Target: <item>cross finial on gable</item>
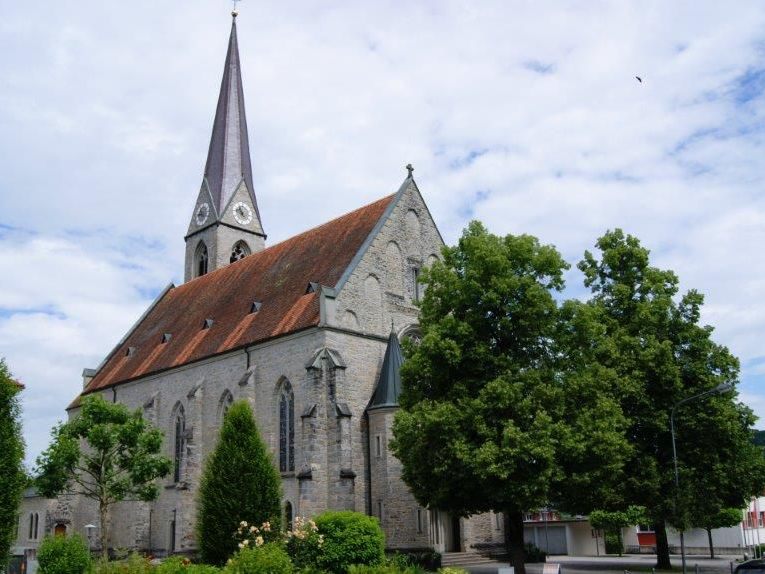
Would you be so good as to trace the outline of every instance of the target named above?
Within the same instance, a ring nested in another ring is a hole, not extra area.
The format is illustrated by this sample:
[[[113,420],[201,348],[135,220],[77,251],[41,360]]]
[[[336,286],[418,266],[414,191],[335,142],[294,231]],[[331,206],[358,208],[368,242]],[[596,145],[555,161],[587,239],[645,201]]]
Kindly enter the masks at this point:
[[[408,177],[411,178],[413,177],[413,173],[414,169],[411,163],[406,164],[406,168],[408,172]]]

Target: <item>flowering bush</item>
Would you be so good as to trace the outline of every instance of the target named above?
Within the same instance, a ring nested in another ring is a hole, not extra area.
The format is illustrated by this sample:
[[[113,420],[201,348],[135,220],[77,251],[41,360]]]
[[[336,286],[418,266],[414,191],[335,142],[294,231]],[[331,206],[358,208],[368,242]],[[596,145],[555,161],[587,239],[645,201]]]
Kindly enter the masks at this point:
[[[286,532],[285,536],[286,542],[285,544],[287,552],[296,567],[301,568],[311,567],[316,565],[320,556],[324,541],[324,536],[318,532],[318,528],[316,524],[313,520],[307,520],[301,517],[296,517],[294,523],[293,530]]]
[[[269,542],[281,541],[280,532],[273,530],[269,521],[263,522],[260,527],[250,524],[246,521],[241,521],[237,530],[234,536],[238,543],[238,548],[240,549],[260,547]]]

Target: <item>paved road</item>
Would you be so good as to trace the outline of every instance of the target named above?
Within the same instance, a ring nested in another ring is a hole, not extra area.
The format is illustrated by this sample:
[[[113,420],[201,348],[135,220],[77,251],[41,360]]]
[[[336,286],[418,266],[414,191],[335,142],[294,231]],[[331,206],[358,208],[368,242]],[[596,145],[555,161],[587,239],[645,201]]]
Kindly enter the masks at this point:
[[[621,557],[587,557],[549,556],[547,561],[561,564],[561,574],[583,574],[595,572],[599,574],[625,574],[625,571],[632,573],[638,572],[645,573],[651,573],[651,568],[655,565],[656,557],[652,555],[632,555]],[[688,574],[695,574],[697,565],[700,574],[730,574],[731,570],[730,562],[737,557],[727,556],[712,560],[703,556],[687,556],[686,561]],[[498,564],[469,566],[465,568],[472,574],[497,574],[498,567],[509,567],[506,563]],[[527,574],[542,574],[542,564],[527,564]],[[681,566],[680,558],[672,556],[672,564],[678,572]]]

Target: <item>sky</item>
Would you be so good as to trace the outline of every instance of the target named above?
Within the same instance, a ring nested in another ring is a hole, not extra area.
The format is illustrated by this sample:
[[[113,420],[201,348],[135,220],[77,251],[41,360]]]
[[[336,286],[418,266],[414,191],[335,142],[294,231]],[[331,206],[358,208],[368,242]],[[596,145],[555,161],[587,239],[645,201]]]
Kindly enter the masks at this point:
[[[481,219],[494,233],[530,233],[556,246],[573,265],[606,229],[623,228],[650,249],[654,265],[677,271],[683,291],[695,287],[707,296],[702,321],[715,327],[714,337],[741,359],[740,400],[765,418],[765,195],[763,191],[765,117],[765,5],[761,2],[637,2],[423,1],[243,0],[237,23],[256,192],[269,244],[274,243],[397,190],[411,161],[418,184],[447,243],[454,243],[470,219]],[[0,0],[0,354],[27,388],[21,400],[29,465],[48,443],[50,430],[82,387],[82,368],[95,367],[165,285],[182,283],[185,234],[202,177],[230,27],[231,3],[221,0],[98,2],[87,0],[41,0],[25,3]],[[575,266],[567,275],[567,296],[587,296]]]

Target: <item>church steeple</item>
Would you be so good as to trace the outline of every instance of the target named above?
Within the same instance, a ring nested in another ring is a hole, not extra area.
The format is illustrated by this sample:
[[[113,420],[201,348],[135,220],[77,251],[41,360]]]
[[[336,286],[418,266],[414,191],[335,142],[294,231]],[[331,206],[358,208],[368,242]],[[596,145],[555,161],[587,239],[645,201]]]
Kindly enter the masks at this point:
[[[263,230],[254,189],[246,119],[236,22],[237,12],[234,10],[226,58],[208,152],[203,181],[186,238],[186,281],[235,261],[246,255],[264,248],[266,235]]]
[[[255,201],[242,83],[236,24],[236,12],[232,12],[233,16],[228,48],[205,170],[205,177],[219,212],[223,210],[241,182],[245,183],[252,196],[253,204],[257,215],[257,205]]]

